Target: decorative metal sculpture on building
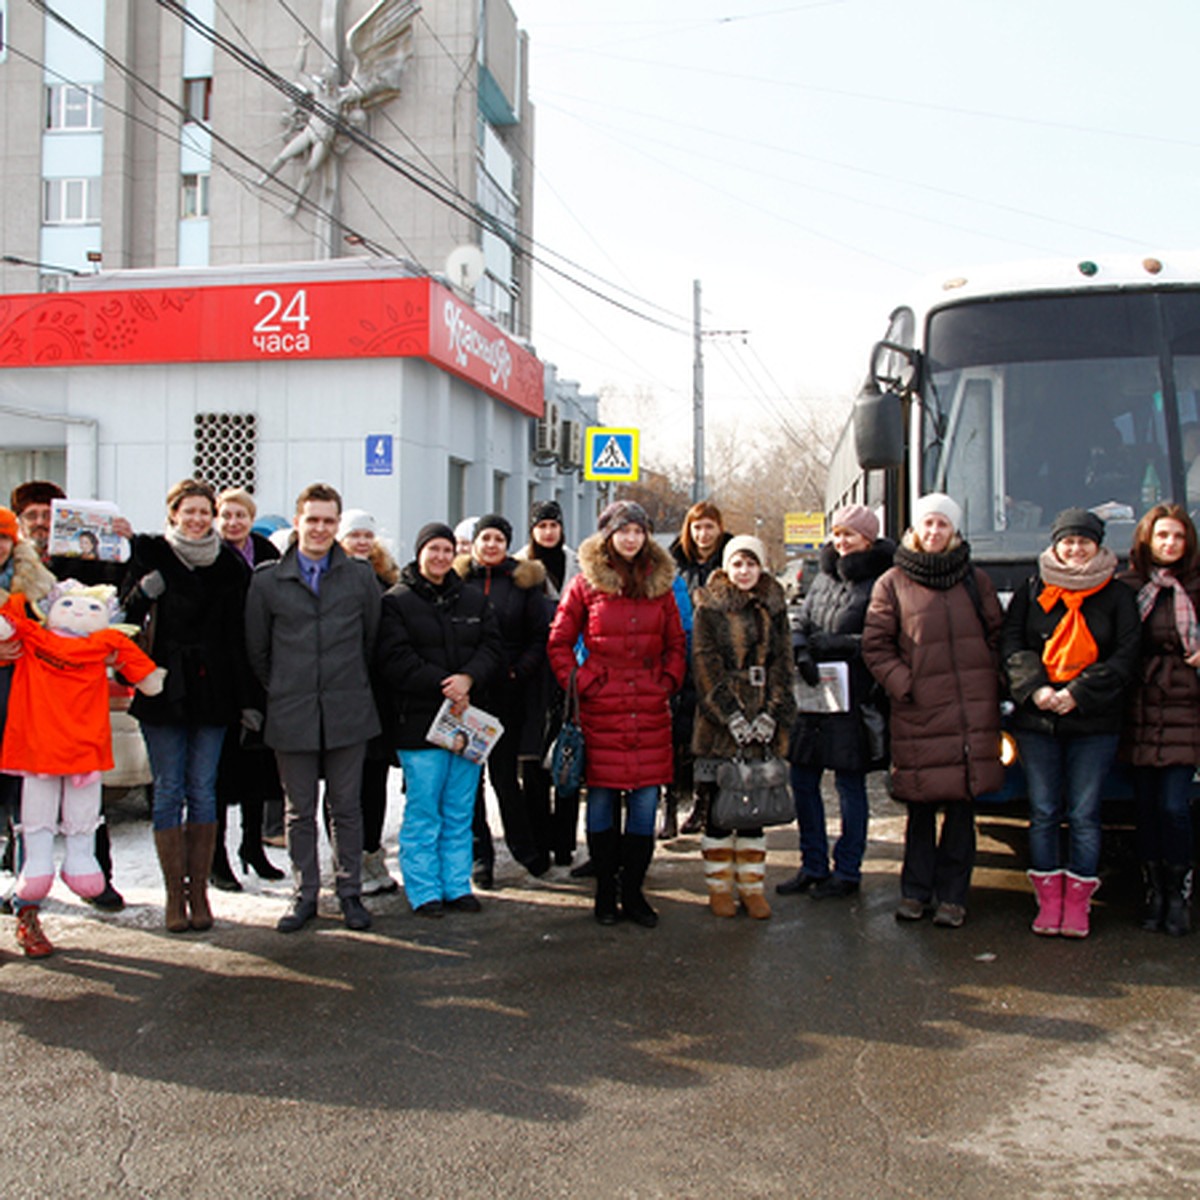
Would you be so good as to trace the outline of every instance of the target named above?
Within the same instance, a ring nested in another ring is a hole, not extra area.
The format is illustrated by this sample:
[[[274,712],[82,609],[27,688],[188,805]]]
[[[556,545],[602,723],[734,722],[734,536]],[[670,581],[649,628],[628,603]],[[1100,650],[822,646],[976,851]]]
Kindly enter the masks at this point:
[[[378,0],[342,39],[344,0],[323,0],[320,25],[321,40],[327,60],[325,68],[313,75],[305,69],[311,39],[303,36],[297,65],[308,102],[298,101],[286,118],[291,136],[264,174],[264,181],[272,177],[293,158],[304,162],[290,214],[295,217],[314,180],[319,190],[316,236],[318,257],[332,257],[339,240],[336,236],[340,189],[338,158],[350,144],[341,129],[366,125],[366,112],[399,96],[401,77],[411,53],[414,20],[421,7],[415,0]],[[329,47],[336,47],[338,58],[334,62]]]

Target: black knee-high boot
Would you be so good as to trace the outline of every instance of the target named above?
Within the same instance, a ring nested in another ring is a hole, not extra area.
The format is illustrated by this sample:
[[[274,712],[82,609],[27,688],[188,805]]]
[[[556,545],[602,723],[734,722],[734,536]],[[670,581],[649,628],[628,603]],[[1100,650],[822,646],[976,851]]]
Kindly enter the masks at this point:
[[[211,885],[219,890],[230,892],[239,892],[243,890],[241,884],[234,875],[228,859],[226,847],[226,807],[219,804],[216,825],[215,837],[208,880]]]
[[[621,899],[623,915],[637,924],[647,928],[654,928],[658,922],[657,914],[647,901],[642,891],[642,887],[654,850],[654,838],[650,835],[637,835],[626,833],[621,840]]]
[[[105,883],[104,889],[94,897],[90,897],[88,901],[93,907],[106,911],[120,911],[124,906],[124,898],[112,884],[112,868],[111,845],[106,822],[102,820],[94,834],[94,854],[103,874]]]
[[[594,916],[601,925],[614,925],[619,918],[617,899],[617,874],[620,867],[620,838],[615,828],[597,832],[588,832],[587,839],[590,857],[595,868],[596,886]]]

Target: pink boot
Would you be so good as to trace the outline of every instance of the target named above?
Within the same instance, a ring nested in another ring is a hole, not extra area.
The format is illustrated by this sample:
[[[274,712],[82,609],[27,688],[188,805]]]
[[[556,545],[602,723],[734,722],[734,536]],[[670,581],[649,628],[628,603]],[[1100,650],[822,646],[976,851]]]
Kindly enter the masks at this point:
[[[1063,916],[1065,872],[1061,870],[1042,872],[1030,870],[1028,876],[1034,888],[1039,907],[1038,912],[1032,923],[1032,931],[1040,935],[1055,936],[1061,932]]]
[[[1100,879],[1077,876],[1068,871],[1065,876],[1062,919],[1060,931],[1063,936],[1080,938],[1087,937],[1089,933],[1089,911],[1091,898],[1100,886]]]

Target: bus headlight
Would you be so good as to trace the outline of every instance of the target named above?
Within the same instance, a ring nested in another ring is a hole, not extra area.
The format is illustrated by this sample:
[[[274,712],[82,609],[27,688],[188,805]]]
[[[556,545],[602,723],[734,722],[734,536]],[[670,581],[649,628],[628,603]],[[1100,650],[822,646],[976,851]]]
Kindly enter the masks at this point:
[[[1001,751],[1000,756],[1002,765],[1006,768],[1010,767],[1016,762],[1018,755],[1016,742],[1012,734],[1007,731],[1001,731]]]

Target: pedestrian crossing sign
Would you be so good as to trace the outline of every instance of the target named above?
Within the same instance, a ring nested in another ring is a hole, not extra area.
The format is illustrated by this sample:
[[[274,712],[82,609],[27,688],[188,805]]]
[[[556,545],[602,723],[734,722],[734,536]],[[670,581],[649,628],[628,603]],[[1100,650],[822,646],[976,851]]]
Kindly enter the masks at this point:
[[[608,481],[635,482],[638,478],[638,452],[639,430],[626,428],[588,427],[585,434],[584,478],[591,481]]]

